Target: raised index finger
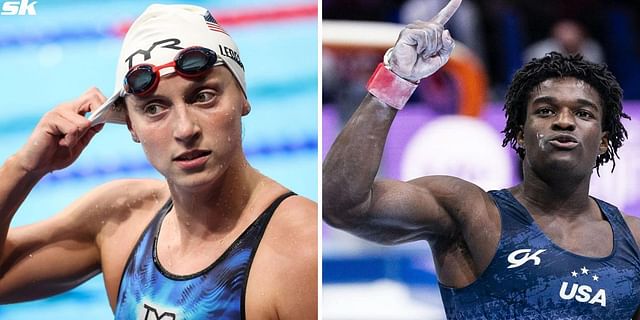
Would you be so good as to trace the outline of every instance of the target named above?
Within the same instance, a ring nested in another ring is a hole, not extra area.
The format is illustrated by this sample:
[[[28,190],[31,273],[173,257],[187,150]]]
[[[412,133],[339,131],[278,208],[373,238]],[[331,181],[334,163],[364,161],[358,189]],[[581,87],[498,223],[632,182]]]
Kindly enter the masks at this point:
[[[438,23],[442,25],[444,25],[453,15],[457,10],[461,4],[462,0],[450,0],[448,4],[432,19],[432,22]]]

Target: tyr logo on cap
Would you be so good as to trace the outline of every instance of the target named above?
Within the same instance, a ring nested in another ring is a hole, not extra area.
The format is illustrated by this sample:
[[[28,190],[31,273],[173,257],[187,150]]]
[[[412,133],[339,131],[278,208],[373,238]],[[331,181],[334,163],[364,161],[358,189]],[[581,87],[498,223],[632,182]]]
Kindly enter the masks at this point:
[[[154,42],[148,50],[139,49],[132,54],[124,61],[128,63],[129,69],[133,67],[133,59],[136,55],[140,54],[144,56],[144,61],[150,60],[151,56],[151,51],[155,48],[159,46],[163,48],[167,48],[171,49],[180,50],[185,49],[177,45],[180,44],[180,40],[175,38],[168,38],[170,39],[159,40],[161,41]]]

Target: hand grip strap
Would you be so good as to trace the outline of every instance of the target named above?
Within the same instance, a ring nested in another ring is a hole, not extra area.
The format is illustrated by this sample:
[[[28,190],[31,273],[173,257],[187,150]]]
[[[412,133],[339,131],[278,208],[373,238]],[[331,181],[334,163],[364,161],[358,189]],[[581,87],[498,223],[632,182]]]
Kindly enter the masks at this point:
[[[367,90],[370,93],[381,101],[398,110],[401,110],[405,105],[419,84],[417,84],[406,80],[394,74],[391,70],[387,69],[383,63],[380,63],[367,83]]]

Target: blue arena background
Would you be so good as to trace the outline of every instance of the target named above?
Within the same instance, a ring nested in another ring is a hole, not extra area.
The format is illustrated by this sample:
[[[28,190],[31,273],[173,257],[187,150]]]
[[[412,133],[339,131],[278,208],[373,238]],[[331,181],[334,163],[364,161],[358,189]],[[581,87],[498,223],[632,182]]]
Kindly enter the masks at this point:
[[[253,110],[244,120],[244,144],[250,163],[264,173],[304,196],[317,201],[317,29],[316,2],[304,0],[248,0],[220,1],[192,1],[188,2],[209,8],[238,44],[247,72],[248,94]],[[0,64],[2,71],[0,78],[0,160],[4,160],[19,149],[44,113],[59,103],[73,99],[92,86],[98,87],[107,96],[113,91],[115,67],[124,30],[152,1],[41,1],[35,5],[36,16],[0,16]],[[15,216],[12,227],[37,222],[54,214],[90,189],[113,179],[132,177],[147,177],[162,178],[147,162],[140,146],[133,142],[124,126],[108,125],[94,139],[78,160],[69,168],[50,174],[36,186]],[[70,292],[39,301],[0,306],[0,319],[113,319],[104,289],[102,276],[98,276]],[[179,3],[171,1],[154,1],[165,3]]]
[[[452,57],[442,70],[427,79],[423,79],[407,106],[397,114],[386,141],[378,174],[381,179],[410,180],[424,175],[446,174],[472,181],[486,190],[508,187],[521,181],[519,161],[512,148],[501,148],[505,120],[503,108],[505,90],[516,69],[522,67],[524,48],[549,35],[534,32],[551,26],[553,21],[570,16],[588,26],[591,36],[599,40],[604,50],[607,63],[624,90],[624,110],[633,120],[622,120],[629,133],[629,138],[620,150],[614,173],[610,162],[592,176],[591,194],[614,204],[629,215],[640,216],[640,73],[638,1],[543,1],[539,0],[505,1],[494,0],[484,1],[465,0],[447,26],[457,43]],[[325,320],[384,320],[445,319],[434,265],[429,245],[424,241],[392,246],[374,244],[323,224],[322,233],[322,261],[323,283],[322,313]],[[388,47],[394,44],[398,34],[406,23],[401,16],[410,13],[421,13],[420,20],[430,19],[448,0],[355,1],[323,0],[322,122],[322,154],[326,155],[332,143],[366,93],[365,84]],[[538,9],[537,15],[523,8]]]

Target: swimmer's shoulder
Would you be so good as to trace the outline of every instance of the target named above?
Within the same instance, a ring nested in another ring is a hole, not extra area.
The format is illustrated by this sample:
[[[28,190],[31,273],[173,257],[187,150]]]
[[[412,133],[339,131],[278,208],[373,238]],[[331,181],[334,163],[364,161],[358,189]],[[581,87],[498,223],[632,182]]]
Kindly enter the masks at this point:
[[[304,197],[295,195],[286,198],[275,211],[256,254],[252,268],[247,293],[247,301],[255,301],[264,300],[264,293],[274,305],[278,315],[282,318],[300,318],[301,314],[317,309],[318,245],[318,211],[316,203]],[[255,303],[248,303],[247,307],[249,312]],[[261,288],[253,291],[252,288]]]
[[[118,179],[106,183],[95,188],[82,197],[78,204],[83,210],[82,219],[86,220],[87,224],[93,225],[93,233],[98,243],[102,246],[114,239],[122,239],[131,235],[136,235],[131,239],[135,240],[153,218],[162,208],[169,198],[169,190],[165,181],[150,179]]]
[[[149,203],[157,204],[166,202],[169,198],[169,190],[166,182],[161,180],[151,179],[118,179],[106,183],[97,187],[89,192],[87,201],[99,206],[109,207],[110,209],[121,210],[139,208]]]
[[[282,228],[286,230],[310,231],[317,232],[316,225],[317,227],[318,214],[317,203],[305,197],[298,195],[293,195],[284,200],[277,208],[274,214],[275,222]]]
[[[317,258],[318,216],[318,209],[316,203],[302,196],[296,195],[287,198],[279,205],[275,212],[265,235],[266,241],[280,252],[287,252],[280,264],[287,267],[282,269],[290,271],[303,265],[303,271],[309,263],[314,265]]]
[[[150,179],[119,179],[108,182],[97,187],[90,191],[77,201],[73,206],[77,206],[84,215],[92,220],[100,220],[102,225],[109,223],[120,225],[131,220],[149,221],[163,206],[169,198],[169,190],[165,181]],[[88,215],[85,213],[92,213]]]

